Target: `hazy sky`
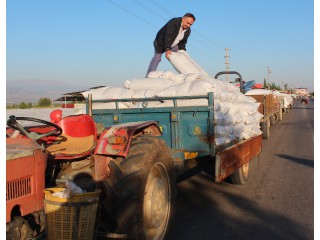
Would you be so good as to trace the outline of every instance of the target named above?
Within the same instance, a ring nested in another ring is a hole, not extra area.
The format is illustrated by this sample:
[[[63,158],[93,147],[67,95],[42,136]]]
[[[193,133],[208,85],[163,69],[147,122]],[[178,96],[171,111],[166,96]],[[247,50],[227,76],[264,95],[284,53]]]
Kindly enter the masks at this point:
[[[217,72],[225,70],[225,48],[229,48],[230,70],[239,71],[245,81],[254,80],[262,84],[264,78],[268,79],[267,70],[270,66],[270,81],[282,86],[286,84],[292,87],[306,87],[313,91],[314,85],[314,2],[310,0],[230,0],[226,1],[204,0],[99,0],[92,1],[79,0],[27,0],[11,0],[6,2],[6,81],[25,79],[58,80],[90,87],[100,85],[121,86],[125,80],[144,77],[154,52],[153,41],[158,30],[171,18],[183,16],[187,12],[193,13],[196,18],[187,46],[187,50],[191,57],[213,77]],[[175,70],[164,57],[157,70]]]

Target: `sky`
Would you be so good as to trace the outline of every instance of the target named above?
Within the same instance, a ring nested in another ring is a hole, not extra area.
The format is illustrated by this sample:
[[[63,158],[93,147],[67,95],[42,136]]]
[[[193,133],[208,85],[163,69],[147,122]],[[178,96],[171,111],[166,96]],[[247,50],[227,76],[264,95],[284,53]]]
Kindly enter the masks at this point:
[[[26,79],[53,80],[78,84],[81,91],[82,86],[91,87],[102,85],[113,86],[122,86],[125,80],[145,77],[148,66],[154,53],[153,42],[158,30],[173,17],[180,17],[190,11],[197,19],[191,28],[192,32],[187,42],[187,51],[193,59],[213,77],[217,72],[226,70],[225,60],[226,48],[230,49],[228,53],[229,70],[238,71],[245,81],[253,80],[262,84],[264,79],[282,87],[286,84],[290,88],[304,87],[314,91],[314,2],[310,0],[241,0],[218,1],[208,0],[100,0],[91,1],[79,0],[57,0],[53,1],[29,0],[11,0],[6,2],[6,81]],[[157,70],[170,70],[176,72],[164,55]]]

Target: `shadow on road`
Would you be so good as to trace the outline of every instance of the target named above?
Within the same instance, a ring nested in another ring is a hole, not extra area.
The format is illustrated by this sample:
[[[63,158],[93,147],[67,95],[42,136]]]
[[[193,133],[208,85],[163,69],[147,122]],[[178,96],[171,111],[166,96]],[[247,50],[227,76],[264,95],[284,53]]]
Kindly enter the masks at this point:
[[[260,200],[261,196],[255,193],[251,193],[252,197],[244,193],[246,187],[225,183],[214,183],[213,177],[201,172],[200,174],[192,177],[186,181],[180,182],[177,186],[178,195],[177,200],[177,212],[175,216],[175,222],[171,236],[171,239],[178,240],[182,239],[187,240],[195,239],[199,240],[224,239],[263,239],[312,239],[313,234],[305,228],[294,221],[279,213],[266,208]],[[306,236],[307,231],[311,236]]]
[[[314,168],[314,161],[312,159],[308,158],[301,158],[292,156],[285,154],[278,154],[277,156],[281,157],[282,158],[287,159],[302,165],[308,166]]]

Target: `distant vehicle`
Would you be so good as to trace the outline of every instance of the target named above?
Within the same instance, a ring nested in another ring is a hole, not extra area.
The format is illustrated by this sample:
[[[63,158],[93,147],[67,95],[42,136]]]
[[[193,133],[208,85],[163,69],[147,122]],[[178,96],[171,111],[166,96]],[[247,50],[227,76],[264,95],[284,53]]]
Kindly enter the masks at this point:
[[[307,96],[303,96],[301,99],[301,105],[303,103],[308,104],[309,102],[309,98]]]

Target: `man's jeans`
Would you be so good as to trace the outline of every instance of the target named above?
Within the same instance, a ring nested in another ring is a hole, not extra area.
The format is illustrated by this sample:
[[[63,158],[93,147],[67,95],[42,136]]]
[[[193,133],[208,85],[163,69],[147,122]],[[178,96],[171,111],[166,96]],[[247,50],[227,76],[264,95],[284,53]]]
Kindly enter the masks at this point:
[[[150,63],[149,66],[146,76],[146,78],[148,74],[152,71],[156,71],[159,63],[160,63],[161,59],[163,53],[157,53],[155,50],[155,54],[153,58],[152,58]],[[176,45],[177,46],[172,47],[171,51],[173,52],[177,52],[179,49],[180,48]]]

